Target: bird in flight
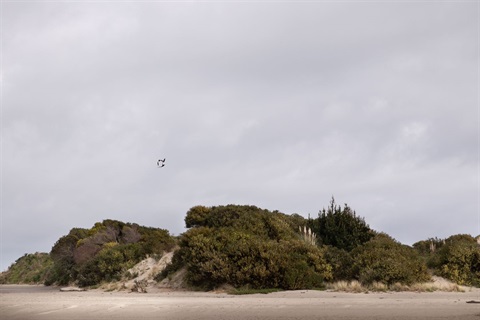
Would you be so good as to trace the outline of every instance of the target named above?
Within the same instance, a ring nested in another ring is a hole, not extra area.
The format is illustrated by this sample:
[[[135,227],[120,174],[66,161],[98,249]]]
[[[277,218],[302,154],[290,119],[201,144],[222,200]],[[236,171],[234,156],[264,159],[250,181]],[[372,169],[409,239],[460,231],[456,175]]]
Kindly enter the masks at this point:
[[[166,161],[165,157],[162,161],[162,159],[160,159],[157,161],[157,165],[160,169],[161,168],[165,166],[165,159]]]

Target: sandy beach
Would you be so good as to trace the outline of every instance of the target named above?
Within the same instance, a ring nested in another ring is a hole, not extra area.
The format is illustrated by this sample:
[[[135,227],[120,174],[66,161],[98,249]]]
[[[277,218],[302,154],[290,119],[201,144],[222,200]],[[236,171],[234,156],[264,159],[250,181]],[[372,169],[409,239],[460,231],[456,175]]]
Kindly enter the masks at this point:
[[[25,320],[34,319],[62,320],[73,319],[167,319],[171,320],[202,319],[340,319],[447,319],[480,320],[480,304],[466,303],[472,300],[480,300],[480,290],[476,289],[462,293],[450,293],[444,292],[422,293],[403,292],[399,293],[348,293],[324,291],[311,291],[307,290],[237,296],[220,293],[186,292],[164,292],[138,293],[93,291],[77,292],[61,292],[57,287],[2,285],[0,289],[0,319],[5,320],[21,319]]]

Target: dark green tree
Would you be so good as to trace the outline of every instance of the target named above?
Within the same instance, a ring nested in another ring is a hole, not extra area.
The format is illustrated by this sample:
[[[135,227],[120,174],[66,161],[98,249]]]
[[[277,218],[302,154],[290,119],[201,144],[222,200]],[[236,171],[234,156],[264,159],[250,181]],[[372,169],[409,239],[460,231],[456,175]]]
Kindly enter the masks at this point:
[[[352,250],[358,246],[364,244],[375,236],[375,232],[367,225],[364,219],[356,215],[356,214],[346,203],[343,208],[339,205],[337,206],[333,197],[329,207],[320,211],[317,219],[310,219],[308,223],[309,227],[316,233],[319,245],[328,245],[348,251]]]
[[[53,261],[53,265],[45,282],[46,285],[50,285],[55,283],[61,285],[65,285],[75,280],[77,273],[75,269],[75,264],[74,253],[78,242],[88,236],[88,229],[74,228],[67,235],[62,237],[53,245],[50,255]]]

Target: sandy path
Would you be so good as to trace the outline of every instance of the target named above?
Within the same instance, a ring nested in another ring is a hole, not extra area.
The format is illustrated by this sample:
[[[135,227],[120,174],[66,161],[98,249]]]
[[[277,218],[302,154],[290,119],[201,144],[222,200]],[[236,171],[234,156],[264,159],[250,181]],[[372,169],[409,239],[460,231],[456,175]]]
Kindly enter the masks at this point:
[[[163,292],[142,294],[118,292],[62,292],[48,288],[21,286],[0,286],[0,320],[19,319],[25,320],[36,319],[60,320],[77,319],[117,319],[166,319],[170,320],[191,319],[224,319],[228,320],[243,319],[393,319],[451,319],[480,320],[480,304],[466,304],[470,300],[480,300],[480,290],[462,293],[384,293],[354,294],[333,292],[305,291],[282,292],[265,295],[232,296],[224,294],[183,292]]]

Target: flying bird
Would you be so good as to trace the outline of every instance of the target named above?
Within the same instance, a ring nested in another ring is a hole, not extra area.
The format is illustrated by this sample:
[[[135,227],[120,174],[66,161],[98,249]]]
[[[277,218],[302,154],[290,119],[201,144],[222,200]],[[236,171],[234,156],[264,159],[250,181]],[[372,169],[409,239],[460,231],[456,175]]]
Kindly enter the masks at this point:
[[[165,166],[165,159],[166,161],[165,157],[162,161],[162,159],[160,159],[157,161],[157,165],[160,169],[161,168]]]

